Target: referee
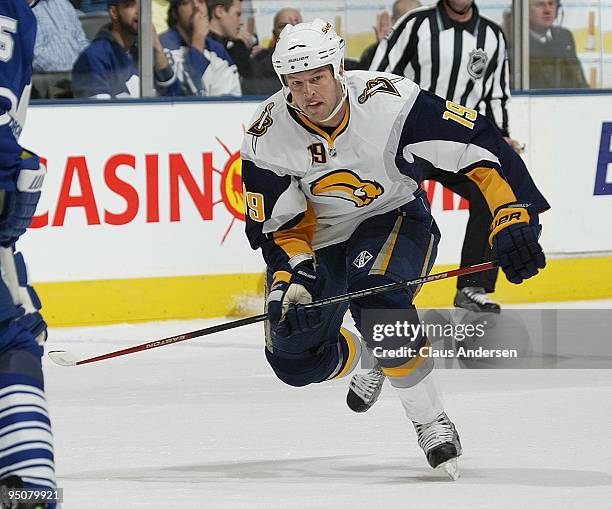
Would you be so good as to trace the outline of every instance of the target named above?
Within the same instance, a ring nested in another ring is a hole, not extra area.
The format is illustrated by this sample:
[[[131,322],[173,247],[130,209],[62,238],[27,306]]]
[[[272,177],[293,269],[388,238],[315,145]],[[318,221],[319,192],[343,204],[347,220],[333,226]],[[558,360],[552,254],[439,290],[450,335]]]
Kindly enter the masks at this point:
[[[494,122],[510,146],[519,152],[519,143],[509,137],[507,104],[510,98],[506,44],[502,28],[491,20],[481,16],[473,0],[440,0],[436,5],[412,11],[397,21],[389,34],[379,44],[370,69],[406,76],[427,90],[443,98],[476,110]],[[461,267],[489,261],[492,255],[488,240],[492,214],[476,185],[464,175],[450,173],[431,167],[423,169],[423,178],[437,181],[469,201],[469,217],[461,255]],[[495,292],[497,269],[458,278],[455,306],[477,311],[500,312],[500,306],[488,297],[487,293]]]

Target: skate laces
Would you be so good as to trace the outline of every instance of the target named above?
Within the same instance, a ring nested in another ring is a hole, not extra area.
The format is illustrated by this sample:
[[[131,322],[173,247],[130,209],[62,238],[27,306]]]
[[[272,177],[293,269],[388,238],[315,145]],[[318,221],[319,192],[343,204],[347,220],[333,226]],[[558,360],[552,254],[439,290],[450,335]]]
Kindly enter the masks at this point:
[[[352,377],[349,386],[357,395],[367,402],[378,392],[384,381],[385,377],[380,367],[376,367],[365,374],[357,374]]]
[[[462,293],[471,300],[481,305],[492,304],[496,304],[488,297],[483,288],[479,287],[466,287],[462,289]]]
[[[422,424],[413,422],[418,438],[418,444],[426,453],[434,447],[447,443],[454,443],[455,439],[455,430],[453,425],[443,411],[433,422],[426,424]]]

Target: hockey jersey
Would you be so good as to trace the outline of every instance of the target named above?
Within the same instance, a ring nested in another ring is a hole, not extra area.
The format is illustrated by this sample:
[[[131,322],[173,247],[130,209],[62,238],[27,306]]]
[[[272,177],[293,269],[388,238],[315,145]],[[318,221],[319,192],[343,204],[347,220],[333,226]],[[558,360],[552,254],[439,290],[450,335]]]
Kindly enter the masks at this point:
[[[369,217],[387,212],[413,200],[421,181],[422,168],[427,164],[446,171],[464,173],[482,192],[492,212],[509,203],[529,203],[539,212],[550,207],[533,182],[522,160],[506,143],[493,123],[473,110],[442,99],[420,88],[407,78],[381,72],[352,71],[346,73],[348,95],[342,121],[333,131],[322,129],[286,104],[282,91],[274,95],[259,107],[245,135],[241,151],[243,180],[246,208],[246,232],[253,249],[262,248],[267,264],[274,270],[286,268],[314,250],[347,240],[362,221]]]
[[[24,125],[31,89],[33,53],[36,35],[36,18],[25,0],[0,1],[0,173],[0,189],[15,190],[15,180],[22,156],[23,150],[19,144],[19,137]]]
[[[138,73],[138,48],[134,45],[128,53],[116,40],[110,31],[108,27],[101,29],[92,43],[80,54],[73,67],[72,74],[72,85],[74,96],[82,98],[108,99],[113,98],[136,98],[140,96],[140,79]],[[162,72],[155,72],[155,86],[158,94],[166,96],[182,95],[172,68],[170,66]]]
[[[209,37],[205,41],[205,48],[203,53],[187,45],[178,32],[171,29],[160,35],[160,41],[165,50],[170,53],[175,73],[183,88],[185,95],[211,96],[230,95],[241,96],[241,88],[237,69],[224,46]]]

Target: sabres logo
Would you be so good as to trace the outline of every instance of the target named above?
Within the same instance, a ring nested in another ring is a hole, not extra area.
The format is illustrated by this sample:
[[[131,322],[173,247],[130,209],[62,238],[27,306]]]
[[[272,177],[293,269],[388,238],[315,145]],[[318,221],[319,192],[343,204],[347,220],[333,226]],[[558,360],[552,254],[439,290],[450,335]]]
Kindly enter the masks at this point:
[[[377,181],[363,180],[356,174],[349,170],[336,170],[321,177],[310,184],[311,193],[316,196],[325,196],[338,198],[350,201],[357,207],[363,207],[369,205],[374,200],[384,193],[384,189]]]
[[[271,111],[274,107],[274,103],[272,102],[266,105],[264,110],[255,122],[251,125],[247,131],[247,134],[250,134],[256,137],[260,137],[264,135],[273,124],[273,120],[271,116]]]
[[[400,96],[400,94],[394,84],[395,83],[404,79],[403,77],[391,79],[384,77],[378,77],[367,81],[365,88],[358,98],[358,103],[363,104],[371,97],[377,93],[385,93],[393,95]]]

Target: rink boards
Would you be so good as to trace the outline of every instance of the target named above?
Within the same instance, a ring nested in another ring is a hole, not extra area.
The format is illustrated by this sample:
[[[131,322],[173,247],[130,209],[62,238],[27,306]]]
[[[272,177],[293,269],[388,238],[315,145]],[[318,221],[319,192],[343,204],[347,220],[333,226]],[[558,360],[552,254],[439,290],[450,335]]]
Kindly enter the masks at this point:
[[[226,101],[69,104],[32,106],[21,142],[47,160],[48,176],[33,228],[20,243],[45,304],[45,316],[54,325],[67,325],[218,316],[234,312],[240,297],[261,294],[263,263],[259,254],[251,250],[244,234],[239,152],[243,133],[258,103]],[[515,97],[511,105],[512,136],[526,144],[525,158],[537,183],[554,208],[540,218],[544,226],[542,242],[551,262],[541,276],[519,287],[502,283],[497,294],[502,302],[516,302],[600,298],[612,296],[612,197],[612,101],[609,94],[589,94]],[[425,185],[443,236],[437,260],[440,269],[457,264],[467,215],[466,204],[437,185]],[[448,305],[452,294],[452,280],[420,293],[421,305]]]

